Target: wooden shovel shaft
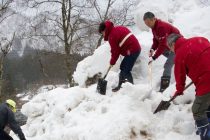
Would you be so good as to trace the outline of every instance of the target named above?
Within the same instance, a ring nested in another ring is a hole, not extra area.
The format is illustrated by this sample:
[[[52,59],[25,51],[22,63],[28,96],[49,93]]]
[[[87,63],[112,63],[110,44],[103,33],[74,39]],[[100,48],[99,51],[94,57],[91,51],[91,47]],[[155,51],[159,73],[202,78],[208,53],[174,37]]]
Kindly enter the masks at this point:
[[[110,65],[104,77],[102,78],[105,79],[109,72],[112,67],[111,65]]]
[[[154,113],[154,114],[162,110],[164,110],[168,109],[169,105],[170,107],[170,102],[171,102],[178,96],[174,96],[168,101],[161,101],[161,102],[156,109]],[[185,90],[190,87],[193,83],[194,82],[190,82],[185,88],[184,90]]]
[[[185,90],[190,87],[193,83],[192,81],[187,85],[185,86],[184,90]],[[170,102],[174,100],[177,96],[173,96],[169,101]]]

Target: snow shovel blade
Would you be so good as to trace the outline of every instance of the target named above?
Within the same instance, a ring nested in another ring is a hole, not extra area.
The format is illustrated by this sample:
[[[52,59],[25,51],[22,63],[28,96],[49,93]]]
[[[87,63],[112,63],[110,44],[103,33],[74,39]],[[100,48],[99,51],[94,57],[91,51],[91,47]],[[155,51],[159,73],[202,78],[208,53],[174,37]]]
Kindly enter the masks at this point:
[[[98,81],[97,90],[97,92],[103,95],[107,94],[106,93],[107,81],[102,78],[101,77]]]
[[[160,103],[154,112],[154,114],[158,112],[163,110],[167,110],[169,107],[171,103],[169,102],[172,102],[177,96],[178,95],[174,96],[168,101],[161,101]],[[190,87],[193,83],[194,82],[191,82],[187,85],[186,85],[185,89],[183,90],[185,90]]]
[[[154,114],[158,112],[163,110],[167,110],[169,107],[171,103],[168,101],[161,101],[154,113]]]

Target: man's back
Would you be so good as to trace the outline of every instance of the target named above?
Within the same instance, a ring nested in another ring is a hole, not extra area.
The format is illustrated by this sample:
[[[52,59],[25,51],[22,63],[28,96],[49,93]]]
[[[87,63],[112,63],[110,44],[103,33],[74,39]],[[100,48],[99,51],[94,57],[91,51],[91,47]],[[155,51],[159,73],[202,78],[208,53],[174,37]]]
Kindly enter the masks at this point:
[[[154,27],[152,30],[154,37],[159,41],[163,40],[163,36],[164,37],[166,38],[169,34],[174,33],[180,34],[179,30],[177,28],[170,24],[161,20],[157,19]]]
[[[185,67],[186,73],[192,80],[196,86],[197,88],[197,95],[200,95],[210,90],[210,87],[205,86],[206,84],[210,84],[210,44],[208,40],[202,37],[192,37],[194,38],[187,39],[181,38],[176,42],[175,49],[176,56],[175,59],[175,64],[180,64],[179,66],[181,66],[183,62],[183,64]],[[175,71],[178,73],[179,73],[179,71]],[[177,67],[176,65],[174,66]]]

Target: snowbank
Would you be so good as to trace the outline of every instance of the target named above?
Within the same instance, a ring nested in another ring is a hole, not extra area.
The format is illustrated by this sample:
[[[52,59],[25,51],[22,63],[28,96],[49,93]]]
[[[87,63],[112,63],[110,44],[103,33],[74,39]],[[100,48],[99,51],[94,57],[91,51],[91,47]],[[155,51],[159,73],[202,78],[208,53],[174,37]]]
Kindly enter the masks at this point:
[[[148,31],[149,29],[145,25],[143,20],[143,16],[145,12],[150,11],[155,13],[156,17],[166,21],[170,22],[176,26],[181,32],[184,36],[188,37],[197,36],[202,36],[206,37],[210,40],[210,28],[209,23],[210,25],[210,20],[208,16],[210,9],[210,0],[184,0],[186,1],[180,0],[175,0],[177,1],[171,0],[142,0],[138,6],[136,11],[137,13],[135,16],[135,20],[140,30],[144,31]]]
[[[53,140],[100,140],[129,140],[131,139],[136,140],[145,139],[168,140],[172,138],[182,140],[188,139],[197,140],[198,138],[195,134],[194,123],[190,110],[191,104],[187,104],[171,105],[168,111],[163,111],[153,116],[153,112],[162,99],[168,99],[168,98],[159,93],[152,91],[149,84],[141,84],[133,85],[126,83],[118,93],[111,93],[111,87],[108,87],[106,97],[95,92],[96,85],[92,86],[87,89],[78,87],[66,89],[60,88],[43,93],[41,93],[34,98],[28,103],[23,106],[22,112],[29,117],[27,123],[23,128],[28,140],[38,140],[42,139]]]

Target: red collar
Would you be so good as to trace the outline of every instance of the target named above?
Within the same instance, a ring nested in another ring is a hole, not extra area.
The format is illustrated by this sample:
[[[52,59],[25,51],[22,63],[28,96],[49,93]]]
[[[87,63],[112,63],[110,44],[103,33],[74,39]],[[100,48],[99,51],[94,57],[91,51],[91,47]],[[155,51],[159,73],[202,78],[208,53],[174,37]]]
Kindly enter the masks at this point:
[[[180,37],[176,42],[174,48],[175,54],[177,51],[177,50],[187,42],[187,39],[183,38],[185,37]]]

